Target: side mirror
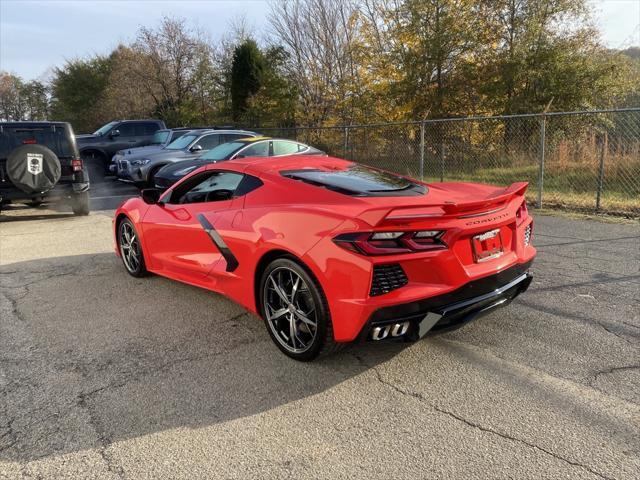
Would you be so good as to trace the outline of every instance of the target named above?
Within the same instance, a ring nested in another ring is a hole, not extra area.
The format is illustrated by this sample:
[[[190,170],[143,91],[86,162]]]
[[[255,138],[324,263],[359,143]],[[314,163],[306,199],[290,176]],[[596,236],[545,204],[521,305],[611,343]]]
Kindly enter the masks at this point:
[[[114,130],[112,130],[109,135],[110,138],[114,138],[120,136],[120,131],[116,129]]]
[[[160,197],[163,192],[161,190],[154,188],[147,188],[141,190],[141,195],[144,202],[151,205],[158,204]]]
[[[193,153],[198,151],[202,151],[203,149],[201,145],[197,144],[190,147],[189,151]]]

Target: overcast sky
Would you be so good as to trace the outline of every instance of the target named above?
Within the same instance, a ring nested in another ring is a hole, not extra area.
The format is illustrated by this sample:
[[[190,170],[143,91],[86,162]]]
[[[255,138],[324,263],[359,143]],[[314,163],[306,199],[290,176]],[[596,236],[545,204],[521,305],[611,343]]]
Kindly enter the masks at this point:
[[[163,0],[0,0],[0,70],[10,71],[28,79],[41,77],[51,67],[61,65],[65,59],[77,58],[96,53],[109,53],[118,43],[132,40],[139,25],[155,25],[162,15],[182,17],[208,32],[213,39],[219,38],[233,19],[244,14],[251,25],[259,30],[266,26],[266,18],[269,8],[267,0]],[[605,44],[613,49],[640,45],[640,0],[591,0],[595,7],[596,21],[602,32]]]

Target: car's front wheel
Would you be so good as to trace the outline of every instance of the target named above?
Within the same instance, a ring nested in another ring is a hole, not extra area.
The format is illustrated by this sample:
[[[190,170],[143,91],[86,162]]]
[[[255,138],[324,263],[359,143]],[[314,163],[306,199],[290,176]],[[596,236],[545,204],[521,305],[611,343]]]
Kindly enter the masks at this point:
[[[128,273],[135,277],[142,277],[147,275],[147,271],[140,241],[137,233],[133,224],[129,219],[125,218],[120,223],[118,227],[118,246],[123,263]]]
[[[260,285],[260,308],[270,336],[283,353],[296,360],[305,361],[312,360],[318,356],[334,352],[339,345],[334,340],[331,319],[326,299],[320,285],[305,268],[291,258],[279,258],[269,264],[262,275]]]

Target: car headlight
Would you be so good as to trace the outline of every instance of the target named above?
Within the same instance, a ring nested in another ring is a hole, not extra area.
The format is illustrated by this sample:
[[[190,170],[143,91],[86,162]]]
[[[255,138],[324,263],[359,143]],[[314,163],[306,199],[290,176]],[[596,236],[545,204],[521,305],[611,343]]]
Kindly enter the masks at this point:
[[[148,164],[148,163],[152,161],[149,159],[137,159],[130,161],[131,165],[138,166],[140,166]]]
[[[189,166],[191,167],[187,167],[176,172],[176,175],[183,176],[189,173],[197,168],[196,166]]]

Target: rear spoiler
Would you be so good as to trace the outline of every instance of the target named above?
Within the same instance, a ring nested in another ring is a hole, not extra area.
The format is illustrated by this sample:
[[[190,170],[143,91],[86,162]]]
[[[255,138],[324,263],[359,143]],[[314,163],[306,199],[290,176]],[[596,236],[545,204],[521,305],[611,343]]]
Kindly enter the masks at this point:
[[[366,210],[357,217],[372,226],[378,226],[384,221],[392,223],[405,223],[409,221],[423,220],[431,218],[439,218],[453,216],[463,217],[467,216],[472,217],[492,213],[502,209],[514,197],[523,196],[528,186],[528,182],[517,182],[504,189],[498,190],[487,197],[476,201],[462,202],[447,201],[441,204],[423,205],[412,205],[389,208],[385,207]]]

